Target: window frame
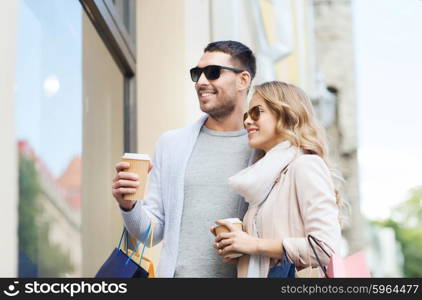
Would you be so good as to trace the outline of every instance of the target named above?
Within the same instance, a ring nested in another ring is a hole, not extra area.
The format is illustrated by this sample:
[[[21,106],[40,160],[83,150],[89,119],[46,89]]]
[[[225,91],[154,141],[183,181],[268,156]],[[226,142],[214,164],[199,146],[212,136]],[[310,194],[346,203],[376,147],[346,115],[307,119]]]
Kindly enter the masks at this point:
[[[130,20],[129,26],[133,29],[130,33],[125,26],[122,17],[122,3],[115,5],[112,0],[79,0],[84,10],[88,16],[122,73],[124,78],[124,94],[123,98],[124,104],[124,151],[137,153],[137,108],[136,67],[136,1],[131,1],[130,6],[133,16]]]

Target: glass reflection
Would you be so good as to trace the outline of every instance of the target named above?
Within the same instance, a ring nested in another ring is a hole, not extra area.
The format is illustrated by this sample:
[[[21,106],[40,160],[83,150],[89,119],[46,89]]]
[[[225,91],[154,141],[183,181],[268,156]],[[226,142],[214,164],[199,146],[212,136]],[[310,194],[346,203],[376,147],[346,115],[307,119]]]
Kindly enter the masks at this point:
[[[81,164],[82,142],[82,59],[81,7],[78,1],[65,1],[55,0],[45,1],[28,0],[20,2],[17,63],[16,116],[17,139],[19,155],[19,277],[44,277],[81,276]]]

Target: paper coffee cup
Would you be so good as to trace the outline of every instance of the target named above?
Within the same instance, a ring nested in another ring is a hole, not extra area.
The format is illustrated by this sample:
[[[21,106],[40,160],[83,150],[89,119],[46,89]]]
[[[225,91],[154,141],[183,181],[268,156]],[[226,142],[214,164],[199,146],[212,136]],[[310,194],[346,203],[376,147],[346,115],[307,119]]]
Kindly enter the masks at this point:
[[[132,194],[124,194],[124,200],[143,200],[145,192],[146,184],[148,173],[148,169],[150,162],[150,158],[147,154],[125,153],[122,159],[125,162],[129,163],[129,169],[125,170],[127,172],[136,173],[139,177],[139,185],[136,189],[136,192]]]
[[[238,231],[242,231],[242,221],[238,218],[230,218],[222,220],[232,223],[236,228],[235,230]],[[216,227],[215,230],[216,235],[227,232],[231,232],[230,231],[227,227],[223,225],[220,225]],[[242,253],[230,253],[225,256],[225,258],[235,258],[239,257],[243,255]]]
[[[240,231],[242,231],[242,221],[238,218],[229,218],[227,219],[223,219],[223,220],[231,223]],[[224,225],[220,225],[215,228],[216,235],[219,235],[220,233],[229,232],[231,231]]]

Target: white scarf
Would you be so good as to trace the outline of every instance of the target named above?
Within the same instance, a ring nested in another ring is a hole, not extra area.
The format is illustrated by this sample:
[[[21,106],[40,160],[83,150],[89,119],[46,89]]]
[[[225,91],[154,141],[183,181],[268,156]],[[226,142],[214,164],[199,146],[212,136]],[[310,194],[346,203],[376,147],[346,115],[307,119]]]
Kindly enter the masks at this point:
[[[253,206],[259,205],[264,201],[266,196],[270,191],[275,181],[279,176],[281,172],[294,158],[298,152],[298,148],[291,145],[290,141],[284,141],[270,149],[263,158],[247,168],[242,170],[228,179],[228,184],[237,192],[244,197],[246,202]]]
[[[249,207],[247,212],[244,217],[243,223],[247,233],[257,237],[259,236],[255,224],[255,219],[260,205],[264,202],[271,191],[276,181],[285,167],[289,165],[301,152],[299,148],[292,146],[289,141],[284,141],[268,151],[265,156],[254,164],[247,168],[242,170],[233,176],[229,178],[229,185],[237,192],[245,198],[245,201],[249,203]],[[246,256],[241,257],[238,264],[238,272],[240,276],[257,277],[265,277],[265,269],[270,263],[270,258],[253,255],[250,259]],[[276,225],[276,220],[270,220],[264,217],[262,220],[262,228],[268,228]]]

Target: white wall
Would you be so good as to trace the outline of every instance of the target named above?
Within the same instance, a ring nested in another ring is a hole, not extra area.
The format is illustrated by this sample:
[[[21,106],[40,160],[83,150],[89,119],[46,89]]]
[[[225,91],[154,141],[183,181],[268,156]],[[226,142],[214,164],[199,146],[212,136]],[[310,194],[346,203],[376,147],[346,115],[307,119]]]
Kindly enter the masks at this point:
[[[185,17],[184,15],[185,23],[185,49],[184,66],[183,70],[178,70],[185,80],[185,96],[186,102],[185,106],[186,112],[185,119],[188,124],[196,120],[204,113],[200,110],[197,96],[194,87],[194,83],[191,81],[189,73],[190,68],[196,66],[207,44],[211,42],[210,13],[210,0],[185,0]]]
[[[1,214],[0,221],[0,277],[17,277],[17,260],[18,250],[17,227],[18,214],[17,213],[18,198],[17,171],[17,154],[15,134],[14,101],[16,44],[18,1],[3,1],[1,5],[0,14],[0,112],[0,165],[2,169],[0,173],[0,186],[1,190],[0,209]]]
[[[189,69],[196,64],[202,54],[204,47],[209,43],[209,0],[145,0],[137,2],[137,84],[138,106],[138,148],[140,152],[153,153],[155,143],[162,133],[171,129],[182,127],[198,118],[201,114],[193,84],[190,78]]]

